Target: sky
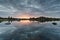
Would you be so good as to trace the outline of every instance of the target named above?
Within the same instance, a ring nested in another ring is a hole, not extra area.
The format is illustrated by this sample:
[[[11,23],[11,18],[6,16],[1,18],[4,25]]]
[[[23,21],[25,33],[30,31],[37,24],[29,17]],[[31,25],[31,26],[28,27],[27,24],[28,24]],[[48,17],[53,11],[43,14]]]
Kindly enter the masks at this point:
[[[15,17],[22,15],[26,15],[26,14],[34,17],[43,16],[56,17],[60,17],[60,0],[0,0],[0,16],[2,17],[6,17],[10,16]]]

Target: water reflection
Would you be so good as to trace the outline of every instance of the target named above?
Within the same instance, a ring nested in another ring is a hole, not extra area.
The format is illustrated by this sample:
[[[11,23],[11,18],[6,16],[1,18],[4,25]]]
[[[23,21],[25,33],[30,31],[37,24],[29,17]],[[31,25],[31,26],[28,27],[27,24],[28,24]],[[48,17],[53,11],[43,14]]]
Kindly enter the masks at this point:
[[[20,23],[24,25],[27,25],[31,23],[31,21],[27,20],[21,20]]]
[[[48,21],[44,22],[46,21],[43,22],[37,21],[25,20],[16,21],[18,20],[15,21],[9,20],[8,21],[4,21],[6,22],[5,25],[9,25],[13,24],[16,25],[14,24],[20,25],[24,25],[22,26],[26,25],[30,25],[38,23],[37,24],[37,25],[40,24],[49,23],[47,22],[52,22],[53,25],[57,25],[57,23],[53,23],[56,21]],[[0,23],[5,22],[3,21],[1,22]]]
[[[7,21],[0,23],[0,29],[1,27],[0,32],[0,40],[51,40],[49,39],[53,40],[57,39],[55,40],[60,40],[60,22],[58,23],[59,22],[54,22],[59,24],[57,25],[52,25],[53,22],[41,22],[35,21],[25,20],[22,20],[18,21]],[[4,23],[6,24],[3,24]]]

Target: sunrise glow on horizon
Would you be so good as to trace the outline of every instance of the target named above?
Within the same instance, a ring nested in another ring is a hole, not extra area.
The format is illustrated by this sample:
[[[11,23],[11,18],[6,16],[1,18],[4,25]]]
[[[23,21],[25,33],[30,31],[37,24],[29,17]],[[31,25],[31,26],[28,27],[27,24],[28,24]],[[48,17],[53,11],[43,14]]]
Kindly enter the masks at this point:
[[[31,15],[27,13],[22,13],[21,15],[17,15],[16,18],[28,18],[26,19],[30,18],[33,18],[34,16],[35,15]]]

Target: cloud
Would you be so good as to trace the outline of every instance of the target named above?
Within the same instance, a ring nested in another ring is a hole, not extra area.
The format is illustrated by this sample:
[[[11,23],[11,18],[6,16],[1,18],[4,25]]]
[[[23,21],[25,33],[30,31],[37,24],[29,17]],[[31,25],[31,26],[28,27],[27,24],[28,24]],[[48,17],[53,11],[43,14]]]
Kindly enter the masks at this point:
[[[12,14],[13,16],[18,14],[22,14],[22,12],[30,12],[27,14],[31,14],[32,16],[32,13],[35,17],[36,13],[38,15],[42,15],[55,17],[57,13],[57,15],[60,15],[59,12],[60,14],[59,10],[60,12],[60,1],[58,0],[0,0],[0,13],[1,15],[1,11],[4,15],[7,14],[11,16]],[[56,17],[60,17],[60,16],[58,16]],[[4,12],[6,13],[3,13]]]

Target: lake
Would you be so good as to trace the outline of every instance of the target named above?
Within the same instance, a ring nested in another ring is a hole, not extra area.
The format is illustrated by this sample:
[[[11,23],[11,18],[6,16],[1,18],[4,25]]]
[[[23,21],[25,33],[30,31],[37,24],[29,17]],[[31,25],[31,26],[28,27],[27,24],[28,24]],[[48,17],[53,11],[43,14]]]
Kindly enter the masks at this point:
[[[10,21],[12,22],[8,21],[0,22],[0,40],[60,40],[60,21],[56,21],[48,22],[44,22],[32,21],[26,20],[22,20],[20,21]],[[58,23],[55,25],[51,23],[55,23],[53,22]]]

